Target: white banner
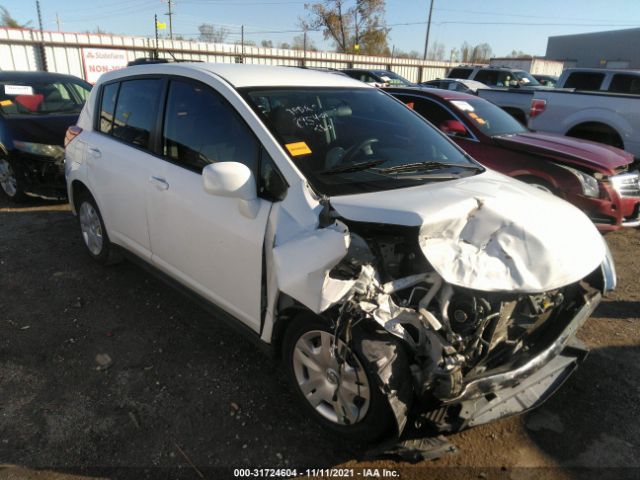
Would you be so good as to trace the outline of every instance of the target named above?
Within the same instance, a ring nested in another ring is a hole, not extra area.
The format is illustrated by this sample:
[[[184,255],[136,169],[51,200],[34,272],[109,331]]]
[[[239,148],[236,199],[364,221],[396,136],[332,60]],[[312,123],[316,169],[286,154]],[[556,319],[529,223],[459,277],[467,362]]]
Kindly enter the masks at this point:
[[[102,74],[113,70],[117,70],[126,67],[128,61],[125,50],[106,49],[82,48],[82,58],[84,66],[85,76],[86,81],[94,85],[98,79]]]

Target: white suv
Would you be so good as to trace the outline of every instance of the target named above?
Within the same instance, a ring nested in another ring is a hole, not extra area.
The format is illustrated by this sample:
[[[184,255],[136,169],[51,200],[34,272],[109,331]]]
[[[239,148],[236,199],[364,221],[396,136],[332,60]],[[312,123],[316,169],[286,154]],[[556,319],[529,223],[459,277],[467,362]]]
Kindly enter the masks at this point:
[[[103,75],[93,90],[77,125],[68,130],[65,166],[69,198],[89,254],[99,262],[108,262],[117,249],[146,262],[218,311],[214,320],[228,320],[280,358],[301,403],[318,421],[341,435],[366,441],[402,431],[408,420],[446,432],[464,428],[530,409],[551,394],[585,355],[573,335],[616,281],[613,264],[604,242],[587,216],[558,198],[482,167],[417,114],[382,91],[346,77],[303,69],[198,63],[136,66]]]

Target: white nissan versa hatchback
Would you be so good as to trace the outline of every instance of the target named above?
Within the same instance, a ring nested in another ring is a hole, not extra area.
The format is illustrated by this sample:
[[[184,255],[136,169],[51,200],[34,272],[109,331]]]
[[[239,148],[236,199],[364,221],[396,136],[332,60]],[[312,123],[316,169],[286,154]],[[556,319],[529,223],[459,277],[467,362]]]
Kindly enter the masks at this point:
[[[116,248],[150,264],[158,272],[207,302],[220,319],[232,322],[280,358],[298,398],[315,419],[341,436],[366,440],[401,433],[407,424],[429,427],[430,431],[455,431],[527,410],[543,402],[583,360],[586,351],[574,335],[615,281],[614,265],[605,243],[585,214],[559,198],[482,167],[420,116],[385,93],[350,78],[309,70],[259,66],[197,63],[135,66],[101,76],[75,127],[68,129],[65,167],[69,197],[88,252],[97,262],[108,263]]]

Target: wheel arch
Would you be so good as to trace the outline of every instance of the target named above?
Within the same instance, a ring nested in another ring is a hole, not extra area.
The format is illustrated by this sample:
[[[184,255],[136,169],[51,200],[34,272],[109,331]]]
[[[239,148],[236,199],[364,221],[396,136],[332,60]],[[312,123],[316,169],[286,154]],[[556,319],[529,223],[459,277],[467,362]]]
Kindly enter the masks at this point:
[[[574,125],[568,129],[565,135],[571,137],[594,141],[623,149],[624,149],[624,142],[623,137],[616,128],[606,123],[598,121],[584,121]]]

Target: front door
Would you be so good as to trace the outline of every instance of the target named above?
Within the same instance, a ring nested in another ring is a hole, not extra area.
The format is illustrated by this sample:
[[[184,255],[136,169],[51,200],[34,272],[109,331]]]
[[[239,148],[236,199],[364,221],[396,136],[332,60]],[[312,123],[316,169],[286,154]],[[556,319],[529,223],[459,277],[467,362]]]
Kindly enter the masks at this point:
[[[210,195],[203,190],[201,172],[209,163],[231,161],[245,163],[256,174],[259,152],[259,143],[247,125],[221,95],[208,86],[187,80],[170,80],[161,138],[162,158],[154,162],[155,170],[151,173],[147,212],[153,261],[158,267],[198,293],[231,313],[257,332],[260,328],[263,243],[271,202],[260,199],[260,207],[254,219],[241,214],[238,199]]]

